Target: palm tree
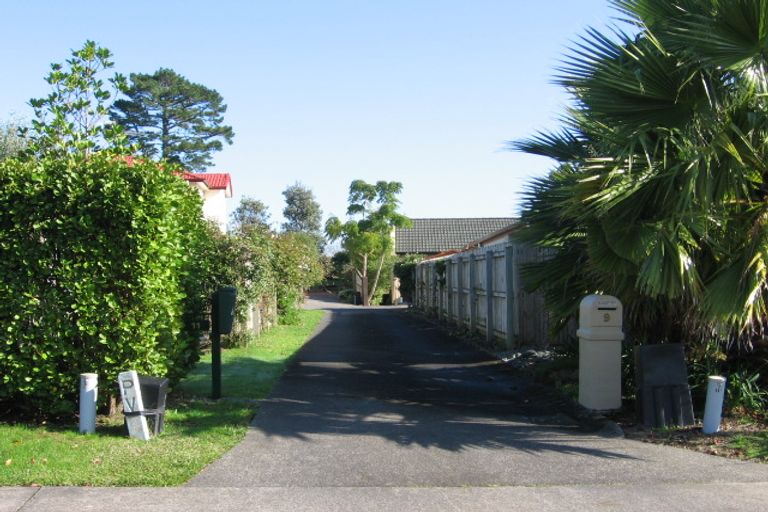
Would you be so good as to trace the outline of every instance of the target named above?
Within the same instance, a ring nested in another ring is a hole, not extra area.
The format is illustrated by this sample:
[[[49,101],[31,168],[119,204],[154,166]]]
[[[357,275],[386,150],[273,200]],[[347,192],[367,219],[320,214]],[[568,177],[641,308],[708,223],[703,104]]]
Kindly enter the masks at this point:
[[[526,189],[523,216],[525,239],[553,250],[553,258],[526,270],[529,286],[544,288],[551,307],[563,322],[574,313],[584,293],[604,292],[618,295],[625,302],[629,326],[640,341],[716,339],[749,345],[768,323],[768,98],[768,0],[612,0],[626,30],[617,29],[609,36],[593,29],[575,43],[555,80],[570,92],[575,103],[564,115],[564,128],[559,133],[543,133],[511,145],[516,149],[556,159],[557,166],[548,176],[535,181]]]

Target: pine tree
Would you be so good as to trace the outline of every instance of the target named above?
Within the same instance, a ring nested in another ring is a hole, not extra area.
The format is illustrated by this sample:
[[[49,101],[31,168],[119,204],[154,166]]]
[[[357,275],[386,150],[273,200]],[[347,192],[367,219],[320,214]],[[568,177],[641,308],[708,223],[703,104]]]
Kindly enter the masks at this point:
[[[153,74],[130,74],[131,85],[125,93],[128,98],[116,101],[111,110],[111,118],[124,128],[130,142],[137,144],[145,156],[178,162],[189,170],[204,171],[211,163],[211,154],[223,148],[223,141],[231,145],[234,134],[232,128],[223,124],[223,116],[227,108],[222,97],[217,91],[192,82],[170,69],[161,68]]]

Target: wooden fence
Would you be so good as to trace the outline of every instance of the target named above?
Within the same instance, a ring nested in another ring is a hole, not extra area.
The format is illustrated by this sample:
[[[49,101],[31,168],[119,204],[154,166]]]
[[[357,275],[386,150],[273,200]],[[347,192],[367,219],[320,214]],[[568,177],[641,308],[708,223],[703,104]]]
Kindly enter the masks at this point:
[[[513,243],[495,245],[423,262],[416,266],[414,306],[431,315],[475,333],[483,334],[489,343],[508,349],[513,349],[520,346],[546,346],[552,343],[558,343],[573,333],[565,332],[554,338],[549,334],[550,318],[544,306],[544,299],[541,293],[528,293],[523,290],[520,281],[520,266],[526,263],[540,261],[547,256],[545,250]]]

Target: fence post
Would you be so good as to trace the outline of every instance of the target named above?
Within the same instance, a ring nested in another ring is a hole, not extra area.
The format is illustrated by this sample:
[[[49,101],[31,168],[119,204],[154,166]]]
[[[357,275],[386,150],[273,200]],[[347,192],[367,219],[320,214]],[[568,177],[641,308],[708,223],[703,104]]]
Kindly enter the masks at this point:
[[[477,278],[476,273],[475,257],[474,253],[470,253],[468,261],[470,266],[469,271],[469,328],[472,333],[475,333],[477,329],[477,301],[476,282]]]
[[[493,298],[493,270],[494,262],[493,249],[486,250],[486,323],[486,340],[492,342],[494,338]]]
[[[450,267],[450,260],[446,261],[445,271],[444,282],[442,290],[444,299],[443,304],[444,315],[443,318],[446,323],[450,322],[451,293],[450,286],[451,288]]]
[[[516,336],[518,335],[518,318],[519,308],[517,290],[517,282],[515,273],[517,264],[516,257],[516,249],[514,245],[507,245],[505,248],[505,262],[506,308],[507,315],[506,336],[506,344],[508,349],[512,349],[515,345]]]
[[[414,268],[413,275],[414,281],[414,289],[413,293],[412,302],[413,306],[419,308],[422,306],[421,301],[421,277],[422,273],[421,270],[421,265],[417,264]]]
[[[464,302],[463,297],[464,293],[463,272],[463,258],[459,254],[456,261],[457,265],[457,310],[457,315],[456,322],[459,327],[464,327]]]
[[[430,283],[432,303],[432,309],[434,314],[439,318],[440,311],[440,302],[436,269],[434,263],[431,263],[429,268],[430,272]]]

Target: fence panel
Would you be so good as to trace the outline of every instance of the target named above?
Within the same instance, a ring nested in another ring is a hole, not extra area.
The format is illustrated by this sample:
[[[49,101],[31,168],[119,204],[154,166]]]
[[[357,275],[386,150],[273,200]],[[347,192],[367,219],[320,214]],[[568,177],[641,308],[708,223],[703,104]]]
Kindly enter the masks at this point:
[[[574,334],[572,326],[554,337],[549,333],[550,319],[544,305],[543,293],[526,293],[520,285],[520,266],[533,262],[542,261],[548,257],[548,251],[515,243],[496,245],[464,252],[449,257],[421,262],[416,269],[416,291],[414,295],[414,305],[428,314],[485,335],[486,339],[496,345],[511,349],[517,346],[542,346],[563,341]]]

